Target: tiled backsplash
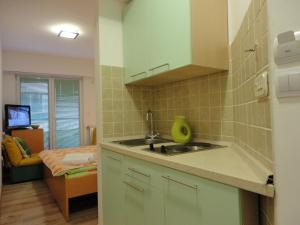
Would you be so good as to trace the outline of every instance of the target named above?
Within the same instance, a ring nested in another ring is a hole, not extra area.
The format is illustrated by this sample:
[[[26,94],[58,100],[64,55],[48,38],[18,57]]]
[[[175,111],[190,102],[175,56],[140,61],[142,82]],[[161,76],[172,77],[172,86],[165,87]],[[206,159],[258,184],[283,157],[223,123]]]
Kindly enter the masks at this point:
[[[170,135],[171,128],[175,115],[185,115],[193,131],[193,137],[201,139],[220,140],[233,141],[233,113],[232,84],[232,78],[226,73],[218,74],[196,78],[164,85],[154,88],[154,109],[155,127],[162,135]]]
[[[150,88],[136,87],[127,87],[123,85],[123,68],[108,66],[101,66],[102,82],[102,99],[103,133],[103,138],[112,137],[120,137],[134,135],[144,135],[148,130],[147,124],[145,120],[145,114],[152,106],[152,91]]]
[[[233,112],[232,83],[232,78],[226,73],[222,73],[209,76],[203,76],[198,78],[164,85],[157,87],[149,87],[123,86],[123,68],[107,66],[102,66],[102,102],[103,124],[103,137],[119,137],[133,135],[145,135],[148,131],[148,124],[145,120],[146,110],[152,109],[153,113],[155,129],[163,135],[170,135],[171,128],[175,115],[182,115],[186,116],[193,130],[195,138],[219,140],[233,141]]]
[[[273,156],[271,140],[272,131],[271,126],[270,99],[268,98],[261,100],[257,100],[254,95],[254,81],[255,77],[264,71],[268,71],[269,67],[268,62],[268,37],[267,14],[267,7],[265,2],[261,0],[253,0],[251,4],[238,34],[231,47],[232,70],[233,80],[234,111],[235,125],[235,142],[248,151],[252,155],[260,160],[271,169],[273,165]],[[246,50],[255,48],[257,43],[256,52],[246,52]]]
[[[264,0],[252,0],[247,13],[244,19],[240,29],[231,47],[231,71],[233,79],[234,113],[234,141],[244,149],[258,159],[271,169],[273,169],[272,129],[271,124],[270,99],[266,98],[262,100],[257,100],[254,95],[254,78],[262,72],[269,70],[268,47],[268,29],[267,2]],[[274,225],[274,200],[266,197],[260,197],[261,207],[260,225]],[[245,52],[245,50],[253,49],[256,43],[257,44],[255,52]]]

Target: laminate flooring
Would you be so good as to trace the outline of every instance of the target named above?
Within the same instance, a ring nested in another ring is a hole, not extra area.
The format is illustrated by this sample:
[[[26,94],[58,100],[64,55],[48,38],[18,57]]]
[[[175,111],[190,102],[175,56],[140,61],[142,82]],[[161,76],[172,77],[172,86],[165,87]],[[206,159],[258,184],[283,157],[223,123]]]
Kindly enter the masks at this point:
[[[49,191],[47,187],[43,181],[33,181],[17,184],[11,184],[3,185],[1,202],[0,205],[0,224],[3,225],[80,225],[78,224],[87,225],[97,225],[98,216],[97,215],[97,204],[93,204],[89,205],[86,201],[76,200],[80,210],[75,206],[76,210],[70,214],[70,221],[66,223],[59,209]]]

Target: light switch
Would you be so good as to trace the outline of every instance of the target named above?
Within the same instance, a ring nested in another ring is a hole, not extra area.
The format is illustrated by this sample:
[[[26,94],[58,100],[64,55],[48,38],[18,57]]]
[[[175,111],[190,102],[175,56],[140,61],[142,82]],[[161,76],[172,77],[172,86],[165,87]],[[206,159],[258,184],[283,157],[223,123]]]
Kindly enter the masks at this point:
[[[298,67],[291,67],[293,68],[278,69],[275,74],[276,74],[277,79],[276,92],[278,98],[289,97],[293,97],[300,96],[300,68]]]
[[[269,92],[268,77],[268,72],[266,71],[258,75],[255,79],[255,86],[254,84],[255,91],[254,89],[256,98],[260,99],[261,98],[267,97]]]

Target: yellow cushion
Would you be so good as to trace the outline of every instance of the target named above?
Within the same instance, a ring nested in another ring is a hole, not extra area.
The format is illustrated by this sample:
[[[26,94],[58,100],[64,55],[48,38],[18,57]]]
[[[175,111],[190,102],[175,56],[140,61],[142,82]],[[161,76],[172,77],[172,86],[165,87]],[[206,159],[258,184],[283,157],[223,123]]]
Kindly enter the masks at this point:
[[[32,154],[30,158],[25,158],[20,161],[19,166],[25,166],[34,165],[42,163],[42,161],[40,157],[39,158],[38,154]]]
[[[22,154],[14,139],[10,136],[6,136],[4,140],[3,139],[3,143],[7,152],[8,158],[9,156],[10,163],[14,166],[18,166],[23,158],[22,155]]]

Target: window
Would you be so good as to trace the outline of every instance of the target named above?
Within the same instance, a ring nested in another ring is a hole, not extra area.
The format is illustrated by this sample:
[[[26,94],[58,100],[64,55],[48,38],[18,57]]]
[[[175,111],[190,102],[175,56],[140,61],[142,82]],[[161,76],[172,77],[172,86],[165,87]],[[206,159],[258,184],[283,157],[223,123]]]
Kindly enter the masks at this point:
[[[79,84],[78,80],[55,80],[56,100],[55,104],[56,110],[56,126],[55,124],[56,130],[56,147],[62,148],[67,147],[72,147],[80,145],[80,103],[79,88]]]
[[[28,79],[20,78],[21,87],[20,91],[21,95],[21,104],[26,105],[31,105],[31,124],[39,124],[44,130],[44,146],[46,150],[50,147],[49,142],[49,81],[40,79]]]
[[[27,78],[22,77],[20,80],[20,103],[26,105],[31,105],[31,110],[32,124],[39,124],[44,130],[44,145],[45,149],[54,148],[63,148],[80,146],[81,139],[80,126],[80,80],[55,79],[51,78],[49,79]]]

